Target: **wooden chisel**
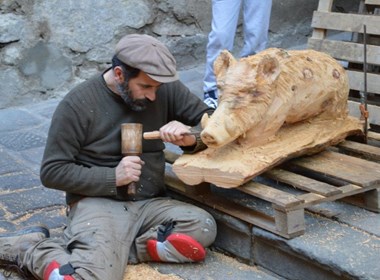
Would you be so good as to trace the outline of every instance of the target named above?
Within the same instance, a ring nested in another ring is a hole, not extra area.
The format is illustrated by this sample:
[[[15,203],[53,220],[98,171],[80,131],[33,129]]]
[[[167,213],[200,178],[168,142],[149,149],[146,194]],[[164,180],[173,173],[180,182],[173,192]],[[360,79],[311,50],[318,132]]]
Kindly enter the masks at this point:
[[[149,132],[144,132],[143,135],[143,139],[148,140],[152,140],[161,139],[159,131],[153,131]],[[190,132],[186,133],[181,134],[183,135],[198,135],[201,133],[199,132]]]

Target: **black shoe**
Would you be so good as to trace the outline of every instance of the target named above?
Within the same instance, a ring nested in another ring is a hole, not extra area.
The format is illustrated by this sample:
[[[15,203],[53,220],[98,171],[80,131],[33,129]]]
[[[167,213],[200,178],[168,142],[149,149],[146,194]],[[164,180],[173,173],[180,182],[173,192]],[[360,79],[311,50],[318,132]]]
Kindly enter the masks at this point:
[[[20,265],[19,260],[23,258],[26,251],[32,246],[44,239],[50,237],[50,234],[48,228],[44,226],[30,226],[21,229],[14,232],[4,233],[0,233],[0,266],[7,264],[11,264]]]

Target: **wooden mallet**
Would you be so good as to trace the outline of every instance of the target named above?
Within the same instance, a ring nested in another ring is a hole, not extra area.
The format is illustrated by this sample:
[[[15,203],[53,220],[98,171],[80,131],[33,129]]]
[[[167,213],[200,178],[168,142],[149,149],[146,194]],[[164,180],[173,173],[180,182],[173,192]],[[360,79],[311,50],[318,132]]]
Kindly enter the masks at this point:
[[[121,125],[121,150],[123,156],[140,156],[142,153],[142,141],[143,125],[139,123],[125,123]],[[128,186],[128,195],[132,195],[136,194],[136,182],[131,182]]]

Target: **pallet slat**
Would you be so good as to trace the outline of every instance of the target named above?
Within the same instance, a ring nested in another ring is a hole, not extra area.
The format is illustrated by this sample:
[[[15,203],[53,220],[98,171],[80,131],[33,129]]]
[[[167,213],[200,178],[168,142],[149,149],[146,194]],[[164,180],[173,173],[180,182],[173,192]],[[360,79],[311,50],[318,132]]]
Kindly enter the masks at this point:
[[[366,159],[373,161],[380,162],[380,148],[378,147],[368,145],[361,143],[350,141],[345,141],[338,145],[339,150],[351,153],[355,155],[358,155]]]
[[[341,193],[330,197],[326,197],[313,193],[308,193],[297,196],[300,199],[302,199],[306,202],[302,205],[296,206],[287,210],[296,210],[301,207],[307,208],[320,203],[342,199],[346,200],[346,198],[355,196],[356,195],[365,193],[373,191],[377,191],[376,188],[380,186],[374,185],[365,189],[359,186],[351,184],[346,185],[339,188],[343,191]],[[376,212],[380,211],[379,208],[373,207],[366,205],[363,203],[359,206]],[[356,205],[352,199],[348,202]]]
[[[364,59],[364,49],[363,44],[356,43],[352,42],[338,41],[326,39],[321,39],[309,38],[308,43],[309,47],[313,49],[328,53],[329,54],[336,59],[341,60],[348,61],[356,63],[363,63]],[[380,65],[380,46],[367,45],[367,64]],[[362,76],[361,80],[365,79]]]
[[[372,139],[373,140],[380,141],[380,133],[376,133],[376,132],[369,131],[368,134],[368,138]]]
[[[290,161],[289,164],[304,168],[310,171],[328,175],[334,178],[338,178],[362,187],[366,187],[380,183],[380,164],[342,154],[329,151],[325,151],[310,157],[304,157]]]
[[[339,188],[336,187],[323,182],[318,181],[301,175],[278,168],[273,169],[263,174],[264,176],[277,181],[290,185],[299,189],[314,193],[323,196],[330,196],[335,195],[342,192]],[[300,196],[297,197],[300,198]]]
[[[356,32],[363,33],[363,25],[366,24],[366,30],[367,34],[380,35],[380,28],[379,30],[380,22],[380,17],[376,16],[369,15],[347,14],[331,12],[314,11],[311,25],[313,28],[335,30],[349,32]]]
[[[380,7],[380,0],[365,0],[365,4],[368,5],[379,5]]]
[[[350,87],[351,89],[360,91],[364,91],[364,76],[363,72],[351,70],[347,70],[347,75],[348,73]],[[367,73],[367,92],[380,94],[380,76],[379,74]]]
[[[304,202],[304,201],[297,198],[293,195],[288,193],[257,182],[248,182],[242,186],[238,187],[237,189],[245,193],[252,195],[270,202],[274,204],[279,208],[287,208],[298,205]]]

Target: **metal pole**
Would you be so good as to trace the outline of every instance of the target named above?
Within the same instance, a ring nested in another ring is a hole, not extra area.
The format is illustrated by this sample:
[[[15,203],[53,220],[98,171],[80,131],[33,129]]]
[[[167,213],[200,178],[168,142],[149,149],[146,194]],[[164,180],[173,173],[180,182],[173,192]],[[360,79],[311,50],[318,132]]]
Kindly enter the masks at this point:
[[[367,143],[368,127],[368,123],[367,96],[367,48],[367,39],[366,26],[364,23],[363,28],[363,35],[364,55],[363,65],[364,79],[364,90],[362,94],[361,93],[362,100],[362,104],[364,104],[364,111],[365,109],[364,116],[364,131],[365,143]]]

